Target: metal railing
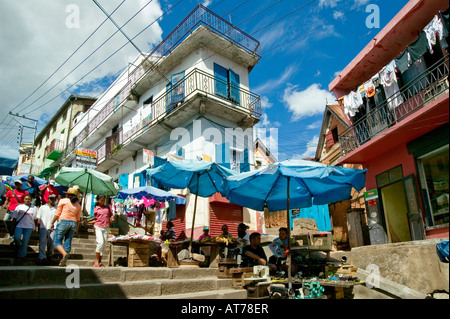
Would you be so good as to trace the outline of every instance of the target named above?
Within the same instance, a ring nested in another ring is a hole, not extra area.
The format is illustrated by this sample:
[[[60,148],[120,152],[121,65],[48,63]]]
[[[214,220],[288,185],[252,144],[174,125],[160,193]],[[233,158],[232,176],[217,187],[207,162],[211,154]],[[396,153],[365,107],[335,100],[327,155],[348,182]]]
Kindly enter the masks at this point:
[[[449,56],[447,55],[404,86],[402,89],[396,92],[356,122],[350,127],[339,135],[339,140],[341,151],[343,156],[354,150],[387,129],[393,126],[434,99],[438,97],[442,94],[448,93],[449,86],[447,78],[449,74]],[[399,105],[395,106],[395,101],[402,101]]]
[[[116,133],[121,135],[115,139],[119,140],[116,144],[123,144],[132,139],[134,135],[142,133],[150,126],[154,125],[160,120],[178,107],[182,107],[185,102],[199,94],[213,98],[224,103],[229,106],[251,114],[257,117],[261,116],[262,112],[260,96],[256,94],[215,77],[205,72],[198,69],[194,69],[187,75],[170,89],[158,97],[147,107],[151,107],[151,113],[147,116],[140,115],[138,123],[132,126],[130,130],[124,132],[122,128]],[[105,142],[97,149],[99,161],[102,159],[111,155],[111,148],[108,148],[108,137],[105,146]]]
[[[46,158],[51,152],[55,150],[60,152],[64,150],[64,141],[58,139],[54,139],[49,146],[46,147],[44,154],[44,158]]]

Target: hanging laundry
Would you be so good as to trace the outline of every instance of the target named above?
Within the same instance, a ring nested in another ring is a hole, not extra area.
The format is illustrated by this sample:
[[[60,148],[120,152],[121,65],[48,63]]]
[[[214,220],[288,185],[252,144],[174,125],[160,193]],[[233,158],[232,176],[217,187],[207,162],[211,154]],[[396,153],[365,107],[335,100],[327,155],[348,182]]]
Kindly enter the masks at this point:
[[[429,47],[430,52],[433,53],[433,46],[436,45],[437,41],[437,35],[439,36],[439,40],[443,38],[444,29],[443,31],[443,25],[439,17],[436,15],[430,23],[423,30],[425,33],[428,41]]]
[[[353,117],[356,113],[357,112],[359,107],[363,104],[363,100],[362,99],[361,94],[351,91],[348,95],[344,96],[344,112],[349,115]]]
[[[407,49],[410,54],[412,62],[413,63],[420,59],[429,49],[428,41],[427,36],[425,32],[422,32],[418,39],[409,45]]]
[[[439,16],[442,23],[443,28],[443,32],[441,40],[441,47],[445,49],[449,48],[448,47],[448,43],[449,29],[449,23],[450,17],[449,12],[450,14],[450,8],[446,8],[448,9],[444,11],[439,11]]]
[[[403,73],[408,69],[411,64],[411,59],[408,50],[406,50],[404,51],[394,59],[395,62],[399,71],[402,73]]]
[[[168,219],[169,221],[177,219],[176,218],[176,201],[174,200],[170,200],[169,203],[168,215]]]

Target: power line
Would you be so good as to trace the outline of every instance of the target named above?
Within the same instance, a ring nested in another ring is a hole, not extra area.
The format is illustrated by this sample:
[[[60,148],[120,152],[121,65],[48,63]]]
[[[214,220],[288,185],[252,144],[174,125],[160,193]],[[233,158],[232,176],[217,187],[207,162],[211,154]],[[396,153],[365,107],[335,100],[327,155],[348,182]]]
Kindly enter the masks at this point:
[[[125,46],[130,43],[128,41],[118,49],[90,71],[86,74],[80,79],[71,85],[53,98],[42,105],[41,105],[29,112],[30,113],[31,113],[43,107],[57,98],[63,93],[67,91],[82,80],[89,75],[108,60],[117,53],[125,47]],[[133,40],[141,34],[152,25],[170,11],[175,8],[178,4],[182,2],[184,0],[179,0],[175,5],[171,7],[167,10],[164,13],[145,28],[134,37],[131,39]],[[118,32],[117,30],[116,33]]]
[[[150,4],[154,0],[150,0],[150,1],[136,13],[126,22],[122,26],[119,30],[116,31],[110,36],[98,47],[81,62],[52,87],[26,107],[18,112],[22,112],[31,106],[51,91],[69,76],[83,64],[101,48],[108,42],[118,33],[120,29],[124,27]],[[37,108],[38,109],[41,107],[46,105],[58,97],[64,92],[68,91],[68,88],[43,105]],[[81,79],[83,79],[92,72],[106,61],[104,61],[90,72]],[[125,45],[120,48],[120,49],[116,51],[113,55],[122,49]],[[152,24],[160,18],[155,20]],[[35,111],[36,109],[30,112],[30,113]],[[72,85],[70,88],[74,86]],[[129,42],[125,43],[128,44]],[[75,82],[78,83],[79,81]]]
[[[19,107],[26,101],[44,85],[69,61],[86,43],[103,25],[108,19],[107,17],[88,37],[61,65],[48,77],[45,81],[30,94],[20,103],[14,108],[17,108]],[[114,14],[125,1],[126,0],[123,0],[115,9],[110,15],[111,16]]]

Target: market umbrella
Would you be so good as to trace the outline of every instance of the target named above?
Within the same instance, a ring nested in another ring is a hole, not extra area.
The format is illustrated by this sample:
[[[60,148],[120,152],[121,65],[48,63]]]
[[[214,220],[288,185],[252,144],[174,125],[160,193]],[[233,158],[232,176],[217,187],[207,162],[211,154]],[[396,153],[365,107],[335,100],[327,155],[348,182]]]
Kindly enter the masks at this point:
[[[130,189],[120,190],[117,195],[117,198],[121,199],[125,199],[129,196],[133,196],[139,199],[143,197],[147,197],[149,195],[154,199],[160,201],[170,200],[175,199],[176,204],[184,205],[186,202],[185,198],[157,188],[150,186],[141,187]]]
[[[204,197],[208,197],[218,192],[224,195],[223,183],[227,176],[237,175],[235,172],[220,165],[214,162],[209,162],[201,160],[178,160],[180,161],[167,162],[163,165],[157,168],[147,170],[147,176],[151,177],[160,184],[167,187],[182,189],[188,188],[191,193],[195,194],[194,211],[192,223],[189,251],[191,256],[194,226],[197,206],[197,200],[198,196]]]
[[[26,175],[20,175],[10,176],[6,177],[6,180],[14,185],[15,181],[20,179],[23,182],[27,182],[29,174],[24,174]],[[39,177],[33,174],[35,183],[40,187],[43,185],[47,185],[48,181]],[[61,185],[55,182],[55,186],[58,190],[59,194],[61,194],[68,189],[67,188],[67,187]]]
[[[101,194],[108,196],[115,196],[118,191],[115,186],[112,177],[92,169],[84,168],[79,168],[63,167],[57,174],[54,181],[64,186],[70,187],[74,185],[79,185],[80,189],[84,194],[89,193],[96,195]]]
[[[290,207],[297,208],[302,208],[336,202],[351,198],[352,187],[359,191],[365,186],[365,177],[367,170],[362,170],[325,165],[320,163],[302,160],[291,160],[272,164],[265,168],[257,171],[227,177],[224,184],[227,199],[232,203],[260,211],[267,207],[269,211],[287,210],[289,212]],[[288,244],[289,253],[287,257],[289,266],[288,277],[290,290],[292,286],[291,262],[290,247],[291,243],[289,239]],[[290,220],[288,212],[287,217],[288,221],[288,238],[290,238]]]

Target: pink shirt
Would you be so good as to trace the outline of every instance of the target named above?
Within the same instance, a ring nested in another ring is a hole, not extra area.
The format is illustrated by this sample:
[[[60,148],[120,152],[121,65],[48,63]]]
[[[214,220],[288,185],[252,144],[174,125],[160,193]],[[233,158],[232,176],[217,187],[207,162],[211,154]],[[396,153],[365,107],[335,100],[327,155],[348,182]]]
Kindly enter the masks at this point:
[[[109,206],[105,205],[103,206],[95,206],[94,211],[94,216],[96,221],[93,226],[102,227],[109,227],[110,221],[111,215],[112,217],[112,212]]]

